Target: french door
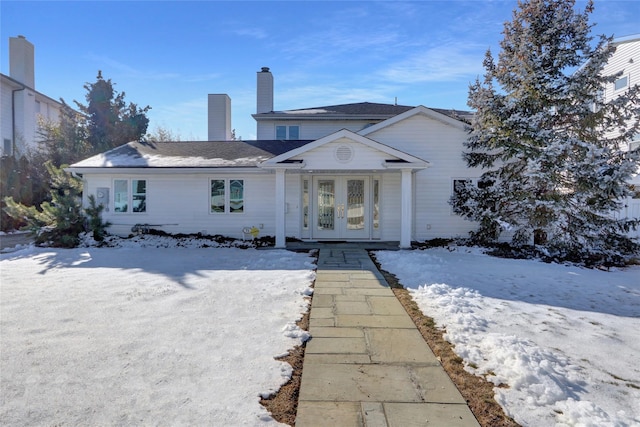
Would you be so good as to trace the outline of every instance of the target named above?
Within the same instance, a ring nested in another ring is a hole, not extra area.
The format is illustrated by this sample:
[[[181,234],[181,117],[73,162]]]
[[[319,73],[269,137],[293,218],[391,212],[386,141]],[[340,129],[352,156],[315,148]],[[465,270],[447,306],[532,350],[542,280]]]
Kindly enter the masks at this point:
[[[366,239],[370,238],[369,178],[360,176],[349,176],[329,177],[315,176],[313,182],[315,208],[312,219],[312,232],[314,238],[323,239]]]

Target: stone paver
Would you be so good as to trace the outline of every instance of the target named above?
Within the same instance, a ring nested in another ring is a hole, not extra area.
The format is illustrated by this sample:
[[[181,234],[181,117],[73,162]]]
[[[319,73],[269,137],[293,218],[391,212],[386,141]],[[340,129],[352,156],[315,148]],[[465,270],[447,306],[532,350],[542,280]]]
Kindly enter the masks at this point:
[[[354,248],[324,247],[320,249],[315,288],[311,309],[309,331],[312,337],[306,348],[296,422],[296,426],[393,427],[418,426],[475,427],[479,425],[460,394],[375,266],[364,249]]]

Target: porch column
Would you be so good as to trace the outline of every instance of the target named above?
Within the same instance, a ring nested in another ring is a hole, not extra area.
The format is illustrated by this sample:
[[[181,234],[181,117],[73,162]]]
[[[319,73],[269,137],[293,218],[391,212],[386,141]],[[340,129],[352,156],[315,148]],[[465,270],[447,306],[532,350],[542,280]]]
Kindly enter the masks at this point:
[[[275,204],[276,202],[275,211],[275,248],[286,248],[285,217],[285,211],[286,207],[285,198],[285,174],[286,170],[283,168],[275,168],[276,178]]]
[[[401,218],[400,248],[411,248],[412,211],[412,169],[401,169],[401,207],[400,212]]]

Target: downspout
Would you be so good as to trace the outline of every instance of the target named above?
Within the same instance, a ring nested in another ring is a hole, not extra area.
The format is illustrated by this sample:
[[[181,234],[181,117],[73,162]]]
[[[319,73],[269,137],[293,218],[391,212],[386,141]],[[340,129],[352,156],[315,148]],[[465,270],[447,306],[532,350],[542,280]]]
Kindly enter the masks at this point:
[[[26,89],[25,85],[20,83],[22,87],[20,89],[16,89],[12,90],[12,102],[11,106],[12,110],[12,154],[11,152],[12,157],[15,157],[16,149],[16,123],[15,100],[15,93]]]

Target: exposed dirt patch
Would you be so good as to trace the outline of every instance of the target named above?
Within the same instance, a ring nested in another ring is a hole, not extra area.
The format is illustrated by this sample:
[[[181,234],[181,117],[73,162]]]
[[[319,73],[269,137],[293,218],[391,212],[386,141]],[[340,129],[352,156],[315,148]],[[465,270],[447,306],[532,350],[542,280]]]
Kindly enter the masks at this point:
[[[437,328],[434,320],[422,312],[407,290],[403,288],[395,276],[381,269],[376,260],[372,258],[392,288],[394,293],[414,322],[427,343],[441,362],[445,370],[465,399],[480,425],[484,427],[516,427],[520,426],[513,419],[507,416],[495,400],[493,388],[496,386],[481,377],[472,374],[464,370],[463,359],[456,355],[451,344],[443,338],[444,330]]]
[[[274,395],[266,399],[261,399],[260,403],[270,412],[274,419],[281,423],[287,424],[291,426],[295,425],[298,401],[302,372],[304,355],[306,343],[290,350],[287,356],[276,359],[290,364],[293,368],[293,372],[291,380],[281,387],[279,391]],[[310,309],[297,324],[301,329],[308,330]]]

